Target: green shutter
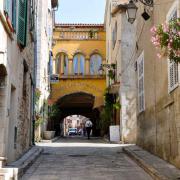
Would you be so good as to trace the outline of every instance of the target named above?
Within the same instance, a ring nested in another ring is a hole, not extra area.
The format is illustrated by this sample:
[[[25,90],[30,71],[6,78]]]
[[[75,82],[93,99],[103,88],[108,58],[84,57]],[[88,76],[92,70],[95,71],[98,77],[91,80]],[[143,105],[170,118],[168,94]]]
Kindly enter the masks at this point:
[[[18,24],[18,33],[17,38],[19,43],[23,46],[27,45],[26,44],[26,38],[27,22],[27,0],[19,0],[19,9]]]
[[[12,22],[14,30],[16,30],[16,0],[12,0]]]

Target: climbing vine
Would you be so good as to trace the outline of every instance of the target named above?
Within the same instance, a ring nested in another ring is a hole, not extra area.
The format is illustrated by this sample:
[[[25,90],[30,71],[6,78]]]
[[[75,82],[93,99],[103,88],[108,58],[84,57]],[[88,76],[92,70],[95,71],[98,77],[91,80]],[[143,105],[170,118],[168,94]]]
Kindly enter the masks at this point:
[[[107,88],[104,94],[104,99],[105,103],[103,108],[100,114],[100,126],[103,132],[103,134],[108,134],[109,130],[109,127],[112,123],[113,125],[113,110],[115,109],[117,110],[121,108],[120,102],[119,101],[119,97],[117,98],[115,98],[113,94],[109,93],[109,88]]]

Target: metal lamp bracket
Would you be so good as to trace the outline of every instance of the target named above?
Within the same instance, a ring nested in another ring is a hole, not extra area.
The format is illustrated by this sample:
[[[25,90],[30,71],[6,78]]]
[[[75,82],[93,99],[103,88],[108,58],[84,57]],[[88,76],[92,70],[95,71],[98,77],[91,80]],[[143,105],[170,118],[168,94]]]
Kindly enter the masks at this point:
[[[147,6],[153,7],[153,0],[139,0],[140,2]],[[138,2],[138,0],[135,0],[135,2]]]

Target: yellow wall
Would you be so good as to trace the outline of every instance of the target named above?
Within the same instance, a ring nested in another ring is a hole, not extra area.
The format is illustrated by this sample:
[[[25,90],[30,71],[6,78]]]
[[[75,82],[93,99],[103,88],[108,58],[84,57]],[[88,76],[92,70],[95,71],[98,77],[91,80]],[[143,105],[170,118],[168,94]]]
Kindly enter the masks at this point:
[[[95,96],[95,102],[94,107],[98,107],[102,105],[103,105],[103,96],[106,86],[105,76],[103,75],[77,75],[76,76],[71,74],[71,76],[66,76],[64,79],[61,74],[60,77],[60,81],[56,83],[51,84],[51,99],[54,104],[57,100],[66,95],[79,92],[84,92],[92,95]],[[83,53],[85,56],[86,61],[89,61],[91,55],[95,52],[100,54],[102,58],[103,63],[105,63],[106,52],[106,48],[105,41],[106,34],[103,28],[104,27],[97,29],[96,27],[96,32],[98,32],[98,39],[61,39],[59,34],[63,31],[70,32],[71,30],[70,28],[66,28],[56,27],[54,31],[54,35],[53,40],[54,38],[55,45],[53,48],[53,58],[55,63],[56,58],[59,53],[63,52],[67,54],[69,60],[72,60],[74,55],[78,52]],[[85,28],[81,28],[73,29],[73,32],[83,33],[93,29],[93,27]],[[87,69],[87,63],[85,63],[85,69]]]
[[[72,59],[75,52],[79,50],[84,53],[85,53],[87,59],[88,58],[89,58],[91,54],[94,50],[98,50],[102,56],[104,60],[106,56],[106,49],[105,45],[106,41],[105,36],[105,32],[100,32],[99,35],[99,40],[62,40],[58,39],[59,33],[60,32],[54,32],[54,40],[56,41],[56,45],[54,46],[53,51],[54,59],[58,53],[63,52],[67,52],[69,58]]]
[[[94,95],[95,97],[95,102],[94,107],[97,107],[102,105],[103,103],[103,97],[104,91],[106,87],[106,83],[104,78],[100,78],[102,79],[72,79],[60,80],[60,82],[52,84],[52,88],[51,99],[54,103],[55,102],[60,98],[66,95],[75,93],[80,92],[82,92]]]

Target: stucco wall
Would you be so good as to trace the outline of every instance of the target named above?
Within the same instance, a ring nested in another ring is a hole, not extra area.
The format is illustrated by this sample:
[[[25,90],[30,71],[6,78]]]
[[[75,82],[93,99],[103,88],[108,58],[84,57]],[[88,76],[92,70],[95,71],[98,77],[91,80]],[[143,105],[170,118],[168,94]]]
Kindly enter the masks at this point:
[[[125,10],[121,9],[116,13],[112,15],[111,14],[116,6],[115,4],[123,3],[122,1],[118,1],[117,0],[113,7],[113,0],[107,1],[106,8],[105,23],[106,21],[106,33],[107,33],[106,37],[107,59],[108,63],[113,63],[117,64],[116,79],[117,82],[120,82],[120,87],[118,92],[120,99],[121,106],[120,117],[120,130],[121,140],[126,143],[136,143],[136,119],[137,121],[136,114],[136,80],[134,64],[133,58],[134,58],[136,48],[135,45],[135,27],[128,23],[127,20]],[[113,48],[112,38],[114,29],[117,22],[117,36],[115,45]]]
[[[156,49],[152,45],[150,41],[151,36],[150,32],[150,28],[154,25],[160,24],[166,21],[166,17],[169,10],[173,3],[173,1],[171,2],[165,3],[164,0],[154,1],[154,7],[152,11],[150,11],[151,19],[145,22],[140,16],[143,11],[143,7],[139,5],[138,14],[138,18],[135,24],[137,28],[137,38],[138,50],[136,56],[138,57],[140,53],[144,50],[144,54],[145,72],[144,76],[145,80],[145,111],[138,114],[138,120],[137,127],[138,125],[137,143],[144,148],[166,160],[172,163],[178,167],[180,167],[180,102],[180,87],[176,88],[172,93],[168,93],[168,70],[167,57],[163,57],[162,59],[158,59],[156,55]]]
[[[0,50],[2,55],[0,60],[0,64],[4,64],[7,72],[6,81],[6,86],[4,90],[6,92],[4,98],[0,100],[4,107],[0,109],[0,127],[1,131],[0,142],[0,157],[7,158],[7,162],[10,162],[16,159],[23,154],[23,152],[27,151],[31,144],[31,125],[32,117],[31,112],[32,114],[31,107],[31,91],[32,89],[30,75],[32,76],[33,58],[34,58],[33,49],[34,51],[33,44],[29,32],[29,17],[28,20],[28,25],[27,30],[28,28],[27,39],[27,46],[23,49],[19,48],[17,44],[17,40],[16,33],[12,33],[13,40],[10,38],[4,28],[1,20],[0,23],[0,36],[3,37],[3,42],[0,46]],[[23,80],[24,67],[24,62],[26,62],[28,69],[25,80]],[[26,95],[23,99],[23,91],[22,93],[23,85],[23,81],[25,82],[26,86]],[[3,15],[3,3],[0,3],[0,10]],[[15,126],[17,129],[17,137],[15,143]],[[29,13],[30,8],[27,12]]]

